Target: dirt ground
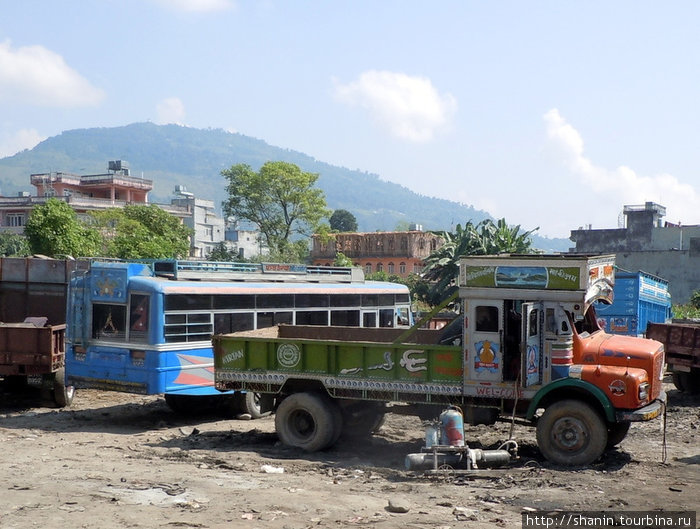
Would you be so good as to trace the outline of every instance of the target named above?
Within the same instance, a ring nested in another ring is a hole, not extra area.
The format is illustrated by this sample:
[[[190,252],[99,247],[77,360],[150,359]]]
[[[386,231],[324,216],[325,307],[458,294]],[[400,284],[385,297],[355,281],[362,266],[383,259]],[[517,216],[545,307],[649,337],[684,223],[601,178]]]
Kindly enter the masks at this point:
[[[309,454],[278,444],[272,417],[251,421],[215,417],[184,418],[170,411],[161,397],[79,390],[71,408],[54,409],[40,399],[37,390],[11,394],[0,385],[0,525],[3,529],[45,527],[90,528],[256,528],[371,527],[379,529],[521,527],[521,513],[533,510],[700,510],[700,396],[688,397],[666,384],[669,400],[665,438],[661,420],[633,425],[626,440],[590,467],[572,470],[550,465],[538,453],[532,428],[516,424],[513,438],[518,442],[520,459],[505,468],[431,474],[404,470],[405,455],[419,452],[424,443],[424,427],[417,418],[390,413],[381,431],[367,442],[341,442],[325,452]],[[508,438],[511,424],[498,422],[495,426],[466,427],[466,440],[471,447],[495,447]]]

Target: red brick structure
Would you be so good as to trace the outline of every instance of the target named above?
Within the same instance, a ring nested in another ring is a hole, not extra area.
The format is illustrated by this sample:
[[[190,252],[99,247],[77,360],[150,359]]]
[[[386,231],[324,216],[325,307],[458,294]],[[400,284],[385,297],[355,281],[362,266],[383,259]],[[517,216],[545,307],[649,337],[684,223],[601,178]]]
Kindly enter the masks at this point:
[[[383,270],[388,274],[403,277],[420,273],[424,265],[424,259],[444,243],[443,239],[437,235],[422,231],[403,231],[399,232],[339,233],[333,235],[327,242],[323,242],[318,234],[312,237],[313,246],[311,252],[312,263],[316,265],[332,265],[338,252],[342,253],[351,260],[355,266],[362,267],[366,275]]]

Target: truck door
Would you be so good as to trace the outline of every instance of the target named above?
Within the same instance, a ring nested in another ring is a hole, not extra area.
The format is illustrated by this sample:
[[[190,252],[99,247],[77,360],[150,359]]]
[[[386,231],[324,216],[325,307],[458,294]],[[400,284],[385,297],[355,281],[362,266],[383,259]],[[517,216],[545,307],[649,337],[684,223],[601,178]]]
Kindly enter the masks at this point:
[[[543,371],[544,353],[543,340],[544,336],[543,327],[544,318],[543,303],[540,302],[536,303],[527,303],[523,304],[523,336],[524,352],[521,369],[523,386],[526,387],[533,385],[537,385],[543,383]]]
[[[503,302],[488,300],[481,301],[475,300],[469,303],[468,309],[467,332],[464,346],[467,350],[468,365],[464,375],[475,380],[494,381],[502,381],[503,359],[502,343],[503,333]]]

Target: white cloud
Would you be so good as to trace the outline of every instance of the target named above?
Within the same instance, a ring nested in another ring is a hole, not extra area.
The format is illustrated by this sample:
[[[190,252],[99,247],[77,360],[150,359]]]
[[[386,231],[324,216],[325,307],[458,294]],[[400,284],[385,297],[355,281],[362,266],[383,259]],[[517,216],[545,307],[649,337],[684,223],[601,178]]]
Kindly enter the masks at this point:
[[[163,100],[158,103],[156,108],[157,112],[157,124],[177,124],[182,125],[185,117],[185,109],[184,105],[180,99],[176,97],[171,97]]]
[[[365,108],[371,115],[374,120],[396,137],[413,142],[426,142],[432,140],[437,131],[448,125],[457,108],[456,99],[450,94],[439,94],[428,78],[408,75],[394,72],[370,70],[362,73],[357,80],[346,84],[335,82],[335,95],[338,100],[349,105],[355,105]]]
[[[157,2],[165,7],[177,10],[189,12],[211,12],[228,10],[236,7],[235,1],[229,0],[156,0]]]
[[[22,129],[12,134],[5,134],[0,140],[0,157],[11,156],[25,149],[31,149],[47,137],[42,136],[34,129]]]
[[[570,170],[581,179],[582,186],[593,191],[595,195],[609,204],[617,203],[617,212],[625,205],[642,204],[649,201],[659,203],[667,208],[667,219],[672,222],[682,221],[689,224],[700,223],[700,196],[693,186],[682,182],[675,177],[667,173],[650,176],[639,175],[632,169],[626,166],[621,166],[615,169],[609,169],[597,166],[584,155],[584,142],[579,132],[562,117],[557,109],[552,109],[544,115],[548,137],[564,157],[564,161]],[[614,223],[617,218],[615,214],[609,220],[608,225]]]
[[[104,93],[67,65],[61,56],[50,50],[38,45],[15,48],[11,47],[10,40],[0,42],[0,101],[7,101],[54,107],[73,107],[97,105],[104,97]]]

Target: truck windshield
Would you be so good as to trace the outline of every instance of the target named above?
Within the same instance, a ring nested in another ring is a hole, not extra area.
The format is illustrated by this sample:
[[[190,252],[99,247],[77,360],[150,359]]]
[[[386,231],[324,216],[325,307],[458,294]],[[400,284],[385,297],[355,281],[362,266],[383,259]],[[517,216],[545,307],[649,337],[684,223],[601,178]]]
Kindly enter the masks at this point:
[[[598,322],[594,307],[591,305],[585,314],[583,319],[575,322],[574,327],[578,335],[589,335],[602,330]]]

